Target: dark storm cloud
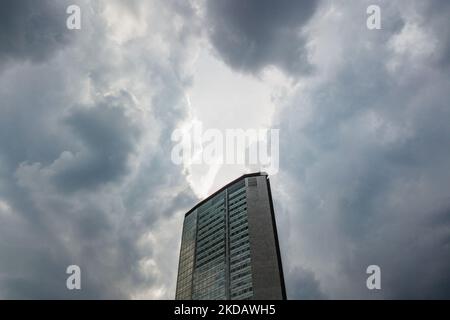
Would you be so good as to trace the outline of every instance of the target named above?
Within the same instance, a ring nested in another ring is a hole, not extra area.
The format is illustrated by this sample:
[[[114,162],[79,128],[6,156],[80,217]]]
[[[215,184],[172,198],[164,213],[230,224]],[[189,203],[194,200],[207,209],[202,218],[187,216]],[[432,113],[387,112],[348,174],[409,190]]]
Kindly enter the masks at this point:
[[[195,198],[179,168],[171,163],[168,135],[187,114],[183,91],[184,60],[189,42],[190,29],[174,27],[171,10],[163,10],[165,3],[139,3],[141,14],[153,14],[152,5],[160,5],[162,10],[148,19],[155,23],[166,23],[165,28],[144,30],[139,41],[123,46],[109,37],[112,32],[110,16],[104,14],[106,8],[120,11],[123,5],[112,1],[91,3],[81,1],[83,28],[70,47],[59,26],[65,31],[65,6],[58,1],[7,1],[8,10],[1,8],[2,38],[5,42],[0,45],[0,57],[9,64],[0,75],[0,298],[89,298],[171,297],[174,271],[165,266],[175,263],[181,220],[176,218]],[[66,287],[66,267],[72,264],[80,265],[82,273],[82,291],[69,291]],[[159,230],[166,223],[176,225],[175,233],[160,239]],[[164,49],[171,59],[162,55],[157,41],[151,38],[156,35],[167,40]],[[185,10],[180,9],[177,21],[187,25],[182,14]],[[169,256],[164,250],[170,247]]]
[[[307,23],[314,13],[319,1],[296,1],[284,0],[280,1],[262,0],[236,0],[226,1],[207,1],[207,16],[211,41],[222,59],[234,69],[246,72],[257,73],[266,67],[272,65],[280,68],[288,74],[296,75],[303,72],[308,72],[310,66],[306,55],[305,40],[302,34],[302,27]]]
[[[1,2],[0,19],[0,60],[2,64],[6,61],[11,60],[20,60],[43,61],[55,51],[67,44],[74,34],[69,32],[66,28],[66,8],[69,4],[69,1],[58,1],[44,0],[40,1],[26,0],[14,1],[16,0],[6,0]]]
[[[56,184],[64,190],[88,189],[96,186],[102,183],[113,182],[118,178],[127,173],[127,164],[130,153],[134,151],[135,146],[139,137],[139,131],[124,114],[124,110],[120,105],[113,105],[123,102],[119,99],[116,103],[112,98],[109,102],[114,104],[109,106],[107,101],[97,106],[88,108],[78,109],[68,117],[66,121],[76,136],[82,140],[83,149],[72,153],[70,158],[63,163],[54,177]]]
[[[443,0],[433,0],[426,3],[427,11],[425,26],[431,27],[439,36],[441,44],[435,54],[436,56],[435,58],[441,66],[446,68],[450,68],[450,31],[448,27],[448,16],[441,13],[446,12],[450,12],[450,2]]]
[[[288,264],[304,266],[312,270],[323,292],[331,298],[450,298],[449,286],[450,254],[448,242],[450,235],[449,213],[450,201],[447,191],[450,187],[450,152],[448,146],[450,109],[449,105],[450,79],[447,72],[437,63],[436,54],[445,48],[447,41],[440,22],[450,22],[450,9],[434,13],[436,20],[429,20],[427,8],[417,3],[402,2],[394,4],[380,1],[383,17],[402,16],[405,22],[379,32],[371,33],[353,17],[364,11],[369,2],[352,7],[340,7],[342,20],[334,21],[340,33],[334,33],[338,67],[330,72],[323,71],[327,66],[318,67],[319,76],[313,84],[307,84],[281,113],[279,126],[286,129],[281,132],[282,176],[295,188],[289,202],[277,204],[288,220],[284,227],[291,230],[281,234],[282,242],[288,244],[286,259]],[[373,264],[380,265],[382,274],[382,291],[366,289],[366,267]],[[291,292],[301,292],[301,286],[288,281]],[[414,14],[407,14],[406,4],[412,5]]]
[[[289,298],[450,298],[450,205],[449,97],[450,85],[448,76],[450,15],[447,1],[376,1],[382,7],[382,31],[368,31],[365,26],[365,9],[372,1],[361,1],[349,6],[347,2],[319,1],[232,1],[207,1],[206,18],[210,39],[220,57],[235,70],[257,74],[270,64],[294,76],[316,70],[279,111],[281,171],[272,181]],[[0,13],[0,62],[2,69],[0,75],[0,298],[92,298],[173,297],[182,212],[196,200],[180,170],[170,162],[170,133],[188,114],[183,92],[193,79],[183,67],[189,54],[190,37],[199,30],[196,12],[188,1],[134,2],[113,1],[83,2],[83,30],[72,40],[65,30],[65,1],[3,1]],[[82,291],[76,292],[65,289],[66,269],[69,264],[79,264],[82,270]],[[365,269],[372,263],[382,267],[382,291],[367,291]],[[141,21],[149,22],[145,32],[128,32],[142,27]],[[305,42],[314,39],[314,51],[306,51]],[[113,20],[118,11],[122,20],[132,17],[127,23]],[[317,12],[320,20],[310,19]],[[315,26],[305,31],[306,24]]]
[[[47,178],[53,171],[38,164],[17,164],[18,169],[11,172],[6,172],[1,176],[2,184],[0,195],[2,201],[6,201],[8,208],[0,214],[1,225],[0,266],[0,297],[5,298],[37,298],[41,299],[52,298],[96,298],[107,297],[126,298],[126,292],[119,290],[115,274],[123,272],[123,264],[131,261],[126,258],[135,256],[134,246],[122,252],[122,242],[127,241],[114,228],[114,216],[110,210],[102,205],[105,201],[114,202],[111,198],[93,193],[92,198],[68,196],[58,196],[60,189],[57,185],[53,185]],[[69,292],[65,287],[65,268],[71,264],[79,264],[83,271],[83,292]],[[46,143],[53,143],[50,139]]]
[[[287,277],[290,283],[289,283],[287,295],[288,299],[293,300],[309,300],[326,299],[326,297],[321,290],[319,286],[320,286],[319,281],[317,281],[313,272],[299,267],[287,273]]]

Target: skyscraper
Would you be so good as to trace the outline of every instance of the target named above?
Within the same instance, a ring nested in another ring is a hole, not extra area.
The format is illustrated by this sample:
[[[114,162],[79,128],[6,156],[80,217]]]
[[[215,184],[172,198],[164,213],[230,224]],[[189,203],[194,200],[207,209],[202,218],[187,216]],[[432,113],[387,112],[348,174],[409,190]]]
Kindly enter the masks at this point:
[[[185,216],[182,235],[176,293],[176,299],[192,299],[196,300],[217,299],[230,299],[234,300],[251,299],[286,299],[285,287],[269,180],[266,173],[253,173],[244,175],[228,184],[192,208]]]

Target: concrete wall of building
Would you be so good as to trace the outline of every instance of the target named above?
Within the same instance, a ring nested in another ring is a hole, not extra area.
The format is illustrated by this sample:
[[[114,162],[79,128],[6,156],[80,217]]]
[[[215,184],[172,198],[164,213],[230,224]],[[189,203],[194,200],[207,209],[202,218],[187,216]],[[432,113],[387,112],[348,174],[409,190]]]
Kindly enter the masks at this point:
[[[247,201],[250,243],[253,283],[253,290],[254,294],[253,299],[259,299],[263,300],[270,299],[283,299],[284,283],[280,271],[281,266],[277,252],[277,240],[275,239],[274,228],[269,197],[267,176],[263,175],[254,177],[246,178],[247,194]],[[256,185],[253,184],[256,179]]]

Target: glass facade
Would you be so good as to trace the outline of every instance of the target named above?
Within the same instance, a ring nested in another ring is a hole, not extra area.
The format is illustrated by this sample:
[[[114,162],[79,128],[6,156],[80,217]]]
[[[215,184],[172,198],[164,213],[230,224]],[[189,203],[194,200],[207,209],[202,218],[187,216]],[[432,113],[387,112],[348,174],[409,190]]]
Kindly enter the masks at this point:
[[[197,225],[197,248],[195,256],[194,289],[192,299],[206,300],[207,299],[226,299],[226,216],[225,197],[223,192],[210,200],[198,208],[199,219]]]
[[[178,274],[176,294],[176,299],[180,299],[183,300],[187,299],[191,299],[192,293],[192,280],[194,265],[195,242],[196,234],[197,216],[197,212],[195,211],[186,217],[184,221],[182,238],[180,254]]]
[[[229,227],[229,264],[230,286],[230,299],[235,300],[250,299],[253,293],[252,288],[252,279],[250,255],[250,248],[248,226],[245,180],[242,180],[237,183],[228,189],[228,205]]]
[[[253,296],[249,235],[248,229],[247,208],[245,179],[242,179],[211,198],[187,215],[184,221],[177,286],[176,299],[214,300],[229,299],[249,299]]]

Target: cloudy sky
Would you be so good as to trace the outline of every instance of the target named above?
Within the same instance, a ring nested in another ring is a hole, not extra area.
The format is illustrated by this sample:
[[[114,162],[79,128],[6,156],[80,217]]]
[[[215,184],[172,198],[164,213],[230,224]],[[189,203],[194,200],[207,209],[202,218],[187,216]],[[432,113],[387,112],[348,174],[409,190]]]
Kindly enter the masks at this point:
[[[183,214],[206,195],[250,169],[236,165],[191,167],[176,165],[171,161],[172,131],[196,122],[207,128],[280,128],[280,171],[271,177],[288,297],[292,299],[343,299],[450,298],[450,2],[445,0],[297,1],[242,0],[64,1],[4,0],[0,12],[0,298],[75,298],[172,299],[174,295]],[[66,268],[73,263],[82,267],[82,291],[66,289]],[[373,264],[381,266],[382,290],[366,289],[366,267]],[[81,9],[81,30],[68,30],[66,7],[76,3]],[[376,3],[381,9],[381,30],[368,30],[366,7]]]

